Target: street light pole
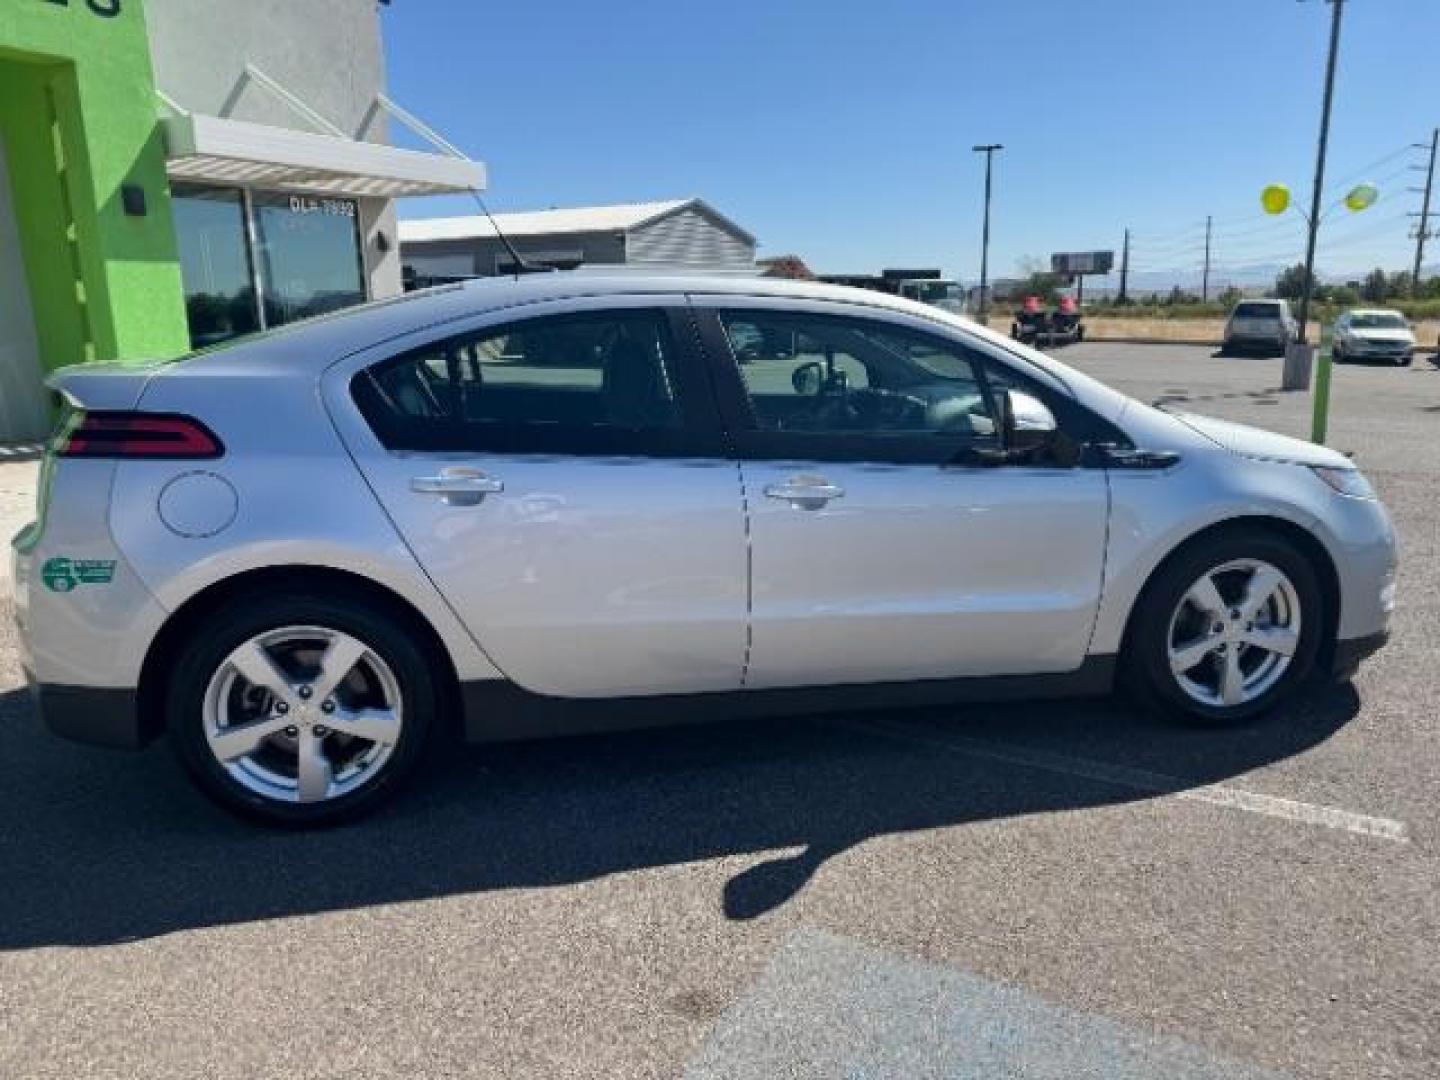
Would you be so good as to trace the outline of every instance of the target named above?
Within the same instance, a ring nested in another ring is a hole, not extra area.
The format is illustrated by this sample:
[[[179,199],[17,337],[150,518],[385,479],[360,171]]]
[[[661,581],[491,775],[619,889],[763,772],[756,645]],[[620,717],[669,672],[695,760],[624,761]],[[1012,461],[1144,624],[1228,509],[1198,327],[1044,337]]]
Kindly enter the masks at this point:
[[[984,153],[986,158],[985,171],[984,206],[979,311],[979,322],[984,325],[988,311],[988,252],[990,232],[990,217],[992,182],[992,162],[994,152],[1004,149],[1002,144],[985,144],[972,147],[973,152]]]
[[[1327,153],[1335,73],[1337,59],[1344,0],[1327,0],[1332,6],[1332,19],[1317,156],[1308,229],[1305,268],[1299,316],[1299,344],[1304,345],[1307,341],[1309,311],[1313,294],[1315,253],[1321,213],[1321,202]],[[1322,357],[1320,379],[1324,380],[1324,388],[1328,392],[1328,366]],[[1321,388],[1317,379],[1317,402]]]

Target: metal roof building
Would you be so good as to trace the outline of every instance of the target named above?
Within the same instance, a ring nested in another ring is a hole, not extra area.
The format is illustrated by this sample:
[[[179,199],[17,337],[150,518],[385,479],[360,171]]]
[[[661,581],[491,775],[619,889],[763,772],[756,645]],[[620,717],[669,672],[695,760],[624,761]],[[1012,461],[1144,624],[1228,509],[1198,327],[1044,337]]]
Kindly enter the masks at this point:
[[[496,225],[527,262],[566,270],[586,265],[634,265],[693,268],[722,273],[755,273],[756,238],[699,198],[666,201],[496,214],[493,222],[481,215],[400,221],[401,262],[408,282],[421,285],[464,277],[487,276],[513,272],[513,260],[496,233]]]

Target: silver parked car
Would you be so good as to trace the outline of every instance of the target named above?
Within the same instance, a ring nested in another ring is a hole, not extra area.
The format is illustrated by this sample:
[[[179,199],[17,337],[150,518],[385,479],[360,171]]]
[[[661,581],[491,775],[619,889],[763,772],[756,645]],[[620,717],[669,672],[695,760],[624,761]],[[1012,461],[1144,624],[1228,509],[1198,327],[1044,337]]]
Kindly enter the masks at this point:
[[[1411,365],[1416,347],[1416,339],[1412,327],[1400,311],[1377,309],[1355,309],[1344,312],[1336,321],[1333,334],[1332,357],[1335,362],[1362,361],[1378,361],[1405,366]]]
[[[54,380],[69,405],[47,455],[37,521],[14,539],[15,598],[27,669],[45,722],[60,735],[113,746],[140,747],[165,732],[199,785],[228,806],[276,822],[309,824],[346,817],[388,797],[451,725],[477,741],[772,712],[938,702],[986,696],[1105,692],[1119,680],[1151,708],[1204,723],[1231,723],[1269,710],[1317,670],[1343,679],[1386,639],[1397,562],[1391,525],[1362,474],[1331,450],[1230,423],[1154,410],[1029,349],[937,308],[865,291],[756,279],[618,279],[552,274],[442,288],[295,325],[168,365],[72,367]]]
[[[1228,354],[1259,350],[1282,355],[1298,336],[1298,322],[1291,313],[1288,301],[1267,299],[1263,300],[1248,300],[1237,303],[1227,321],[1224,332],[1222,350]]]

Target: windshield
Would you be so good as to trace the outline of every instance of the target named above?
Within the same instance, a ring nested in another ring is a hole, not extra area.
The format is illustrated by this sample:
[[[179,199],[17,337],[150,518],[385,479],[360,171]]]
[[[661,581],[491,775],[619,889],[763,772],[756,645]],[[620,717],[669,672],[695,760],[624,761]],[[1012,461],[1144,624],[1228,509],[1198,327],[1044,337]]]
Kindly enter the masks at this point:
[[[1408,324],[1404,317],[1398,312],[1357,312],[1352,314],[1350,321],[1351,327],[1357,329],[1408,329]]]
[[[907,295],[926,303],[933,303],[943,300],[958,299],[960,294],[959,286],[952,282],[936,281],[910,284],[906,288]]]

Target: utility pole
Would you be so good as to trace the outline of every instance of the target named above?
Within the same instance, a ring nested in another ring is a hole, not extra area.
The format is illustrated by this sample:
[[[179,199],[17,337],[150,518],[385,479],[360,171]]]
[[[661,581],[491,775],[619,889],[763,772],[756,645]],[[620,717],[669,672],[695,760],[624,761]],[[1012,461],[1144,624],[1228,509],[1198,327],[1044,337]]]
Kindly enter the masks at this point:
[[[1212,216],[1207,215],[1206,224],[1205,243],[1204,266],[1202,277],[1202,303],[1208,302],[1208,289],[1210,273],[1211,251]]]
[[[1120,283],[1117,301],[1122,304],[1128,302],[1128,278],[1130,247],[1130,230],[1127,226],[1124,233],[1124,240],[1122,250],[1122,257]]]
[[[992,183],[992,162],[994,152],[1004,149],[1002,144],[985,144],[972,147],[973,152],[985,153],[985,169],[984,207],[979,313],[979,322],[984,325],[988,311],[988,253],[990,233],[990,218]]]
[[[1416,233],[1416,247],[1411,284],[1412,296],[1419,296],[1420,279],[1425,243],[1429,235],[1429,225],[1431,198],[1436,164],[1437,145],[1440,141],[1440,129],[1433,128],[1426,182],[1424,189],[1422,208]]]
[[[1327,153],[1335,74],[1344,4],[1345,0],[1327,0],[1332,6],[1332,18],[1315,173],[1308,227],[1304,280],[1302,286],[1299,315],[1298,344],[1307,344],[1309,310],[1313,294],[1315,253],[1321,212],[1321,202]],[[1324,384],[1323,392],[1328,408],[1328,365],[1322,360],[1321,365]],[[1322,394],[1321,387],[1317,384],[1317,404]],[[1324,441],[1322,429],[1315,441]]]

